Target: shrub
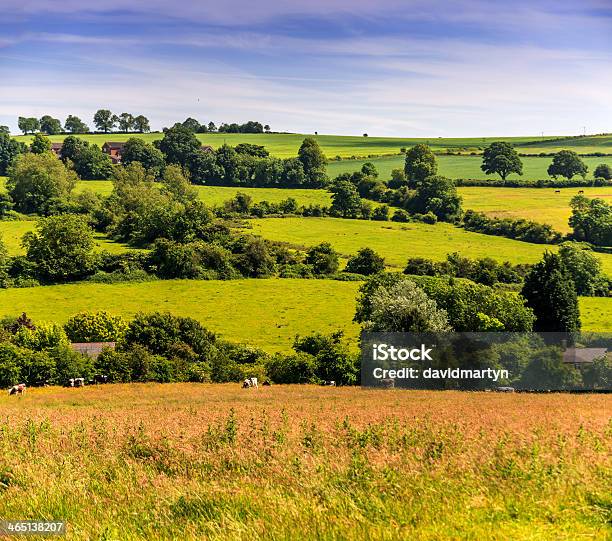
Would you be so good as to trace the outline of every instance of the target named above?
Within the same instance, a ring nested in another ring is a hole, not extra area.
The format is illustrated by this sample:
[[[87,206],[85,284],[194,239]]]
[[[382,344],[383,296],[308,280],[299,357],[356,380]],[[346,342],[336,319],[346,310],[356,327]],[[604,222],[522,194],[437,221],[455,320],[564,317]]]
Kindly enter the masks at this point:
[[[384,269],[384,258],[379,255],[373,250],[369,248],[362,248],[356,255],[349,258],[345,271],[351,273],[366,275],[376,274]]]
[[[50,207],[56,200],[66,200],[75,186],[78,179],[74,172],[68,170],[60,160],[50,153],[36,154],[28,153],[18,157],[10,169],[7,184],[7,190],[15,204],[16,211],[27,213],[48,214]]]
[[[64,326],[68,338],[73,342],[116,342],[121,339],[127,327],[127,322],[120,316],[114,316],[104,311],[100,311],[94,313],[82,312],[70,318]]]
[[[13,339],[16,344],[25,348],[37,351],[52,349],[58,347],[68,346],[68,338],[62,326],[54,323],[47,324],[39,324],[34,328],[29,328],[26,326],[20,326],[16,332]]]
[[[27,260],[33,264],[37,276],[40,280],[49,282],[74,280],[84,277],[95,269],[98,260],[94,252],[94,245],[93,232],[83,216],[74,215],[50,216],[38,222],[36,232],[29,232],[25,234],[22,241],[27,253]]]
[[[372,216],[372,220],[381,221],[389,221],[390,210],[388,205],[380,205],[373,210]]]
[[[410,221],[410,216],[405,210],[401,209],[396,209],[391,219],[392,221],[397,222],[406,223]]]
[[[316,375],[317,363],[313,356],[305,353],[296,353],[298,354],[285,356],[278,354],[271,359],[266,363],[266,371],[268,375],[275,383],[290,384],[318,383],[318,379]]]
[[[305,262],[312,267],[314,273],[318,275],[335,273],[338,269],[339,265],[339,258],[337,253],[333,248],[330,243],[325,242],[311,248],[307,252]]]

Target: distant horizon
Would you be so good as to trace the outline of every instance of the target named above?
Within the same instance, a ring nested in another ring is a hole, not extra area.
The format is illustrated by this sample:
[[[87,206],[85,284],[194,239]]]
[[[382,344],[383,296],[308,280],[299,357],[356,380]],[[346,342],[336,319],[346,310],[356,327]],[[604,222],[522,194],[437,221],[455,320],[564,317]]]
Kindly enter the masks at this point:
[[[518,136],[529,133],[565,136],[612,132],[612,103],[608,95],[612,84],[612,6],[608,0],[518,0],[506,4],[475,0],[442,0],[433,4],[424,0],[294,0],[288,2],[228,0],[222,4],[187,0],[170,3],[160,0],[109,0],[97,3],[74,0],[3,0],[0,28],[0,123],[17,132],[17,117],[51,114],[63,120],[71,113],[91,124],[92,107],[147,114],[155,130],[191,116],[202,121],[244,122],[250,118],[269,124],[277,131],[347,135],[367,133],[379,137],[464,137],[471,132],[477,137]]]

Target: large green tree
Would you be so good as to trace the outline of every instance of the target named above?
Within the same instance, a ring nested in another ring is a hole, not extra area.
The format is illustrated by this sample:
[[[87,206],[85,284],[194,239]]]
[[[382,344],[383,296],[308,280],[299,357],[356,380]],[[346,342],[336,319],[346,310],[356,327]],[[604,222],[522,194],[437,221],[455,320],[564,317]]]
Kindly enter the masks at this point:
[[[307,252],[305,260],[306,264],[311,265],[315,274],[319,275],[336,273],[339,267],[339,255],[333,248],[329,242],[324,242],[316,246],[310,248]]]
[[[6,175],[10,167],[20,154],[26,151],[26,147],[25,144],[12,139],[8,133],[0,133],[0,176]]]
[[[83,150],[89,146],[89,142],[85,140],[72,135],[65,137],[65,138],[62,144],[62,147],[60,151],[60,157],[65,163],[69,160],[74,163],[77,160],[79,155]]]
[[[194,153],[198,152],[201,148],[201,144],[193,132],[180,125],[176,125],[166,130],[162,139],[154,142],[155,146],[163,153],[168,163],[184,166],[188,165]]]
[[[134,119],[134,128],[137,132],[144,133],[151,131],[150,124],[148,118],[143,115],[137,115]]]
[[[358,216],[362,206],[362,201],[354,184],[348,181],[342,181],[334,183],[330,190],[332,193],[332,202],[331,209],[332,213],[339,215],[345,218],[354,218]]]
[[[50,153],[37,154],[30,153],[21,155],[10,169],[7,184],[8,191],[12,198],[18,211],[26,213],[48,213],[50,202],[66,199],[76,184],[77,178],[74,172],[67,169],[62,162]]]
[[[38,119],[34,117],[18,117],[18,127],[24,134],[33,133],[40,129],[40,123]]]
[[[597,166],[594,171],[594,178],[600,178],[606,180],[612,180],[612,167],[608,164],[602,163]]]
[[[502,180],[506,180],[508,175],[514,173],[521,175],[523,171],[522,166],[522,162],[517,152],[511,143],[505,142],[493,142],[490,146],[485,149],[483,155],[483,162],[480,169],[486,174],[499,174]]]
[[[581,327],[578,302],[575,285],[571,275],[559,255],[546,252],[542,260],[533,267],[526,277],[521,293],[526,300],[527,305],[533,310],[535,317],[534,330],[540,332],[575,332]]]
[[[117,123],[118,119],[110,110],[104,109],[100,109],[95,113],[94,118],[94,123],[98,130],[107,133],[112,130]]]
[[[35,232],[29,232],[24,235],[22,243],[26,251],[26,257],[35,267],[37,276],[43,281],[47,282],[68,281],[82,278],[94,270],[96,261],[94,250],[95,243],[93,236],[93,231],[87,222],[87,218],[79,215],[56,215],[39,221]]]
[[[81,134],[89,132],[89,127],[78,117],[73,115],[69,115],[66,119],[64,126],[67,131],[73,134]]]
[[[602,199],[598,198],[590,199],[582,195],[575,195],[570,202],[572,213],[569,220],[569,224],[573,229],[573,237],[577,240],[589,242],[597,245],[612,246],[612,206]]]
[[[437,175],[424,178],[416,187],[414,194],[408,201],[408,209],[412,212],[424,214],[430,212],[436,215],[438,219],[445,221],[453,221],[457,219],[461,216],[461,204],[462,200],[458,193],[454,182],[450,179]]]
[[[303,141],[298,151],[298,158],[302,164],[308,184],[314,187],[321,187],[327,182],[326,165],[327,160],[318,142],[313,137],[306,137]]]
[[[30,146],[30,152],[37,154],[41,154],[50,151],[51,147],[51,142],[49,138],[39,133],[35,135],[32,142]]]
[[[82,148],[74,160],[73,165],[74,169],[81,179],[92,180],[105,180],[111,177],[113,170],[112,160],[109,155],[103,152],[98,145],[93,144]]]
[[[424,144],[418,144],[407,150],[405,157],[405,163],[404,170],[408,181],[409,187],[413,188],[427,177],[437,174],[437,166],[436,157],[428,146]]]
[[[124,112],[120,114],[117,121],[120,131],[125,132],[129,132],[133,129],[134,125],[134,118],[132,114]]]
[[[594,294],[598,286],[604,278],[601,273],[601,262],[593,253],[589,246],[578,242],[564,242],[559,249],[559,255],[562,261],[572,278],[576,287],[577,294],[589,296]]]
[[[48,135],[54,135],[62,133],[62,128],[61,121],[48,115],[44,115],[40,120],[40,130]]]
[[[374,332],[447,332],[452,330],[445,311],[439,309],[435,301],[429,298],[426,293],[410,280],[403,280],[389,287],[382,286],[373,293],[371,300],[371,312],[364,326],[366,330]]]
[[[359,250],[357,254],[348,260],[345,270],[347,272],[365,275],[371,275],[383,271],[385,266],[383,257],[370,248],[364,248]]]
[[[547,170],[548,174],[555,179],[559,176],[565,177],[570,181],[576,174],[584,178],[585,178],[588,170],[588,168],[576,152],[569,150],[562,150],[553,156],[553,160]]]
[[[160,175],[165,163],[164,156],[160,150],[151,144],[146,143],[142,138],[129,138],[122,151],[122,165],[128,165],[134,162],[139,162],[149,171],[157,177]]]

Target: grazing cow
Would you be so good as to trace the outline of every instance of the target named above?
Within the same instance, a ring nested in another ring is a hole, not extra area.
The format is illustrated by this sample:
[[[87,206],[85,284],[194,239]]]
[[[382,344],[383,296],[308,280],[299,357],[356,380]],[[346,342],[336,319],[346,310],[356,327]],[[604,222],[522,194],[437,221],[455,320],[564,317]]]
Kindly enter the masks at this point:
[[[94,384],[104,384],[108,383],[108,376],[106,375],[100,375],[98,374],[94,376],[93,381]]]
[[[269,380],[265,380],[262,385],[265,386],[271,386],[271,384]]]
[[[562,192],[559,190],[555,190],[555,194],[559,194]]]
[[[258,381],[256,377],[250,377],[252,378],[248,378],[243,381],[242,388],[249,388],[253,387],[254,388],[258,388]]]
[[[21,395],[25,393],[26,389],[26,385],[23,383],[10,387],[9,391],[9,395],[17,395],[17,394]]]
[[[326,381],[328,380],[324,381],[323,381],[322,385],[325,386],[336,386],[336,382],[333,380]]]
[[[584,194],[584,190],[580,190],[579,189],[578,194]]]

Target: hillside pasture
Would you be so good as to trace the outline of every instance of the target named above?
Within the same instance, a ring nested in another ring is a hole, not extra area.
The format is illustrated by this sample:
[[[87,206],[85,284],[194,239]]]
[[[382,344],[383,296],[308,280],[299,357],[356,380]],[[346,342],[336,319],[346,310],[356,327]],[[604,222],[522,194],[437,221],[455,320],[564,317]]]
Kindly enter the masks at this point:
[[[554,188],[537,188],[459,187],[458,192],[463,198],[463,208],[485,212],[488,215],[503,218],[522,218],[551,225],[554,229],[563,233],[567,233],[571,231],[568,221],[571,215],[570,200],[582,190],[585,196],[591,198],[600,198],[612,204],[612,187],[562,188],[558,194]]]
[[[496,141],[508,141],[517,145],[542,139],[535,136],[511,137],[429,138],[368,137],[358,136],[298,134],[251,134],[208,133],[196,135],[202,144],[209,145],[216,149],[224,144],[235,146],[240,143],[263,145],[272,155],[283,158],[296,156],[304,137],[312,137],[317,140],[328,158],[340,157],[398,154],[401,148],[413,146],[420,143],[429,144],[434,150],[443,151],[447,149],[460,150],[468,149],[477,151]],[[84,134],[77,136],[100,146],[108,141],[121,142],[133,137],[141,138],[150,143],[163,137],[161,132],[145,134],[122,133],[102,134]],[[57,142],[64,140],[65,135],[50,136],[50,141]],[[19,136],[15,139],[30,143],[32,136]]]
[[[138,312],[167,311],[177,315],[193,317],[225,339],[258,347],[268,352],[289,352],[295,336],[318,332],[327,333],[342,329],[355,346],[360,327],[352,321],[360,282],[345,282],[329,280],[283,279],[246,279],[227,281],[169,280],[138,283],[100,284],[83,282],[71,284],[0,290],[0,316],[14,316],[25,312],[36,321],[52,321],[63,323],[78,312],[103,310],[129,318]],[[584,330],[612,332],[612,298],[580,298],[581,316]]]
[[[421,257],[436,260],[444,260],[448,253],[456,252],[472,258],[489,257],[501,262],[508,261],[514,264],[523,263],[534,263],[540,260],[545,250],[556,251],[556,246],[533,244],[500,237],[470,232],[446,223],[431,225],[419,223],[403,223],[340,219],[334,218],[268,218],[249,221],[254,233],[270,239],[289,243],[296,246],[312,246],[318,244],[324,240],[329,242],[342,254],[346,256],[356,253],[360,248],[370,247],[384,257],[388,266],[402,269],[409,257]],[[597,254],[607,275],[612,275],[612,254]]]
[[[9,255],[13,256],[22,255],[26,252],[21,245],[22,238],[25,233],[30,231],[34,231],[36,226],[36,221],[32,220],[23,220],[21,221],[0,221],[0,235],[7,248]],[[96,250],[104,250],[113,253],[121,253],[131,249],[128,245],[113,241],[105,235],[101,233],[95,233],[94,236]]]
[[[245,187],[205,186],[195,185],[200,200],[211,206],[219,206],[231,199],[239,192],[248,194],[254,203],[266,200],[271,203],[276,203],[289,198],[294,198],[300,206],[316,205],[329,206],[331,202],[330,194],[327,190],[307,189],[252,188]],[[78,193],[89,190],[107,197],[112,191],[112,181],[79,181],[74,193]]]
[[[600,297],[582,297],[580,300],[580,312],[582,324],[582,329],[586,331],[601,332],[612,332],[612,298],[608,297],[604,298]]]
[[[81,282],[72,284],[0,290],[0,316],[26,313],[35,320],[64,322],[77,312],[106,310],[112,313],[129,317],[140,311],[168,311],[176,315],[193,317],[211,330],[232,341],[243,342],[271,351],[289,351],[296,334],[308,334],[314,332],[332,332],[341,328],[353,340],[357,338],[358,328],[352,321],[359,283],[326,280],[288,279],[252,279],[224,281],[172,280],[137,283],[103,284]]]
[[[481,170],[482,156],[446,156],[437,156],[439,174],[454,179],[465,179],[500,180],[499,175],[487,175]],[[379,179],[388,180],[393,169],[403,169],[405,159],[403,155],[378,158],[354,160],[329,161],[327,167],[328,174],[332,179],[344,172],[351,172],[359,170],[364,163],[369,161],[374,164],[379,172]],[[547,169],[552,161],[552,157],[522,157],[523,167],[523,175],[511,174],[508,179],[534,180],[549,179]],[[593,179],[592,173],[599,164],[606,163],[612,166],[612,156],[604,157],[588,157],[582,158],[589,168],[587,179]]]

